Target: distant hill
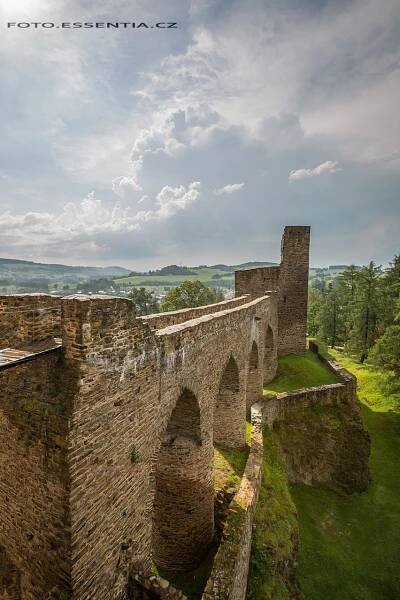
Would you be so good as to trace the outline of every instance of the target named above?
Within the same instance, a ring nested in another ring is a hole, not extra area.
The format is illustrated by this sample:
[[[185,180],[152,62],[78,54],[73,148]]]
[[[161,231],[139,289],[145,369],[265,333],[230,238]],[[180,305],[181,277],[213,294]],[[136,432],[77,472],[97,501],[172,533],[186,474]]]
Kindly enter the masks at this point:
[[[96,278],[104,277],[108,278],[117,277],[128,275],[131,271],[122,267],[115,266],[105,267],[70,266],[59,264],[52,264],[38,263],[31,261],[12,259],[0,258],[0,279],[9,279],[17,282],[32,279],[43,278],[52,280],[56,280],[60,279],[65,280],[83,281]]]
[[[220,264],[212,265],[209,267],[203,265],[197,268],[206,268],[217,269],[223,271],[233,272],[236,270],[240,270],[261,267],[274,266],[278,263],[269,262],[257,261],[251,261],[253,262],[248,262],[235,265],[230,265]]]

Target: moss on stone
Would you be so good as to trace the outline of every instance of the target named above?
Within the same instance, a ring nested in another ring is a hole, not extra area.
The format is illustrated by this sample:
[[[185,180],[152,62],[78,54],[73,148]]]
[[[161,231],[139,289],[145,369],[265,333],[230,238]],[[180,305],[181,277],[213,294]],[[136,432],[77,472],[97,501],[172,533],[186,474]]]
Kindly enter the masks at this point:
[[[233,491],[237,491],[245,468],[249,452],[249,448],[247,446],[241,449],[226,449],[214,448],[214,487],[217,493],[219,490],[232,488]]]

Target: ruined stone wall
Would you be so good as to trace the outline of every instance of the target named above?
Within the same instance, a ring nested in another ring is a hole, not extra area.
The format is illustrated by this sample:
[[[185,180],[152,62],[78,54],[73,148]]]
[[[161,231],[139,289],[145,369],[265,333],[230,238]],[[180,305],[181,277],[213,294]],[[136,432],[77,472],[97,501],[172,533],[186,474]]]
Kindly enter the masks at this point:
[[[247,367],[253,340],[263,349],[262,335],[270,322],[275,329],[277,320],[276,303],[270,298],[260,298],[246,304],[154,331],[143,320],[135,319],[130,301],[115,299],[74,297],[63,300],[63,338],[65,361],[76,375],[77,388],[70,434],[71,518],[72,540],[72,577],[74,594],[81,600],[97,597],[112,599],[121,579],[127,578],[132,565],[148,568],[160,547],[157,537],[151,537],[161,517],[157,515],[157,493],[166,493],[165,476],[168,470],[162,454],[166,450],[174,455],[168,466],[175,465],[173,476],[179,479],[180,492],[192,489],[192,498],[185,497],[194,510],[192,533],[198,531],[189,541],[189,554],[196,550],[199,561],[213,535],[213,501],[212,470],[214,406],[224,368],[232,354],[237,362],[242,390],[246,387]],[[173,412],[183,390],[189,390],[198,402],[200,413],[200,441],[197,451],[202,461],[196,459],[191,440],[176,438],[167,449],[164,443]],[[178,535],[183,511],[170,514],[166,533],[181,553]],[[178,460],[191,460],[186,488]],[[243,418],[243,440],[246,424]],[[233,425],[226,421],[227,430]]]
[[[155,348],[150,330],[134,318],[133,304],[126,299],[93,297],[71,297],[63,300],[63,340],[65,359],[71,371],[75,371],[77,385],[70,431],[71,523],[72,547],[72,581],[74,597],[81,600],[92,598],[113,598],[123,568],[128,564],[149,564],[149,543],[142,525],[150,519],[151,505],[148,473],[151,468],[153,448],[149,441],[155,438],[158,427],[159,378]]]
[[[43,294],[23,294],[11,296],[0,296],[0,348],[12,347],[17,348],[54,337],[59,337],[61,332],[61,299]]]
[[[0,493],[0,502],[13,508],[8,512],[0,510],[1,526],[6,535],[0,541],[0,556],[10,572],[8,597],[19,585],[22,599],[41,599],[44,593],[69,591],[78,600],[123,598],[123,584],[136,567],[149,570],[153,559],[174,569],[200,561],[212,540],[214,531],[213,448],[216,403],[226,365],[233,358],[238,368],[237,409],[220,416],[232,447],[244,445],[247,378],[255,364],[254,347],[258,348],[257,364],[262,366],[267,328],[277,329],[277,309],[275,296],[221,303],[205,313],[206,307],[184,312],[201,316],[163,328],[152,327],[143,319],[136,319],[131,301],[117,298],[76,295],[61,300],[39,296],[9,297],[3,306],[12,307],[12,326],[3,327],[5,341],[20,345],[61,333],[63,347],[45,356],[30,356],[30,362],[0,368],[1,397],[0,410],[2,433],[0,451],[6,494]],[[189,424],[179,403],[184,391],[192,394],[199,412],[197,435],[188,435]],[[33,312],[40,326],[22,316],[21,305]],[[177,414],[181,420],[170,430]]]
[[[304,353],[306,349],[307,321],[308,287],[310,227],[306,226],[293,226],[285,228],[282,240],[282,259],[279,280],[279,297],[278,301],[279,311],[279,325],[278,354],[283,355]]]
[[[213,304],[199,307],[182,309],[180,310],[141,316],[139,319],[150,326],[153,329],[160,329],[194,319],[208,314],[212,314],[238,306],[242,305],[249,301],[249,297],[246,293],[245,295]]]
[[[339,383],[304,389],[279,394],[263,402],[263,420],[279,435],[282,453],[287,467],[290,482],[311,485],[319,485],[346,492],[363,491],[368,487],[369,481],[368,461],[370,450],[370,439],[362,423],[356,392],[356,379],[348,372],[333,361],[327,361],[320,357],[337,376]]]
[[[268,267],[262,267],[235,271],[235,295],[239,297],[245,294],[249,294],[253,297],[259,297],[270,291],[277,291],[279,287],[280,266],[270,266]]]
[[[44,598],[45,593],[53,589],[59,593],[69,591],[70,560],[69,517],[69,484],[67,460],[67,433],[69,409],[66,403],[67,394],[59,387],[67,385],[66,381],[57,380],[53,374],[62,370],[62,357],[59,350],[26,363],[0,369],[0,573],[0,599],[33,600]]]
[[[284,231],[281,248],[281,261],[280,266],[235,271],[235,295],[240,296],[247,293],[254,297],[263,296],[267,291],[276,291],[278,295],[278,310],[279,314],[278,335],[278,355],[303,354],[306,348],[306,336],[307,314],[310,226],[287,226]]]

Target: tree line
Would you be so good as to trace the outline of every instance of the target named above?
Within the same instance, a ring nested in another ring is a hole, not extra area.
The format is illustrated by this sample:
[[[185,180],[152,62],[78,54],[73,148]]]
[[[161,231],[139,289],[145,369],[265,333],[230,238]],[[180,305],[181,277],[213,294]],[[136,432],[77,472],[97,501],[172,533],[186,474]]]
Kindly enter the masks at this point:
[[[324,289],[311,288],[309,295],[308,324],[308,333],[332,347],[341,346],[345,352],[356,358],[360,363],[369,362],[392,373],[400,389],[400,255],[396,255],[386,270],[372,262],[363,267],[349,266],[332,282]]]

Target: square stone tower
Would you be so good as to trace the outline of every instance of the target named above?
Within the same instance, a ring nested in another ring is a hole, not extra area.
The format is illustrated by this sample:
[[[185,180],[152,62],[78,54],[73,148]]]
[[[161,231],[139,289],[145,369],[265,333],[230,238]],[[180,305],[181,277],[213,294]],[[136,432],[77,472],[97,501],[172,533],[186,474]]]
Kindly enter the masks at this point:
[[[278,355],[295,354],[301,354],[305,352],[306,346],[309,262],[310,226],[285,226],[281,247],[281,262],[279,266],[275,266],[235,271],[235,293],[237,297],[247,293],[255,297],[263,296],[267,291],[275,291],[278,295]]]

